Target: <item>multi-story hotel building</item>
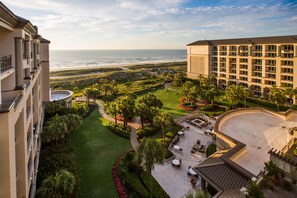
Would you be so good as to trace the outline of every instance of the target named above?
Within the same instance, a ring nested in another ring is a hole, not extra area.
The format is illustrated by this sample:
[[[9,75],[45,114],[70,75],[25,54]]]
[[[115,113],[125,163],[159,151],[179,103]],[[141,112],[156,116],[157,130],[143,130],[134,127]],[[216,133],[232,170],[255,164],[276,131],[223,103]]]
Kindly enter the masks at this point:
[[[37,27],[32,25],[31,22],[12,13],[5,5],[0,2],[0,94],[0,154],[1,158],[0,169],[0,197],[6,198],[25,197],[34,197],[36,185],[35,187],[38,169],[40,142],[40,133],[42,129],[44,109],[44,102],[50,101],[49,82],[49,42],[41,37],[38,33]]]
[[[187,45],[187,76],[190,78],[196,78],[200,74],[206,76],[213,75],[216,77],[218,86],[224,88],[231,84],[238,84],[249,88],[253,96],[260,96],[267,97],[268,89],[274,85],[278,87],[288,87],[297,88],[297,35],[292,36],[285,36],[265,37],[249,38],[214,40],[200,40]]]

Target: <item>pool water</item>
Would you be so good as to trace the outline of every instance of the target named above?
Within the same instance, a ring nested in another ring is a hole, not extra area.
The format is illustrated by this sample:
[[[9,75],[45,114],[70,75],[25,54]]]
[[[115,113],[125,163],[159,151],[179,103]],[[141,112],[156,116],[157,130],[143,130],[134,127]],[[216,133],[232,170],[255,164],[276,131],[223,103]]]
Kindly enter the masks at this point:
[[[60,94],[56,93],[58,94],[51,94],[51,101],[59,100],[64,99],[70,96],[68,95],[70,94]]]

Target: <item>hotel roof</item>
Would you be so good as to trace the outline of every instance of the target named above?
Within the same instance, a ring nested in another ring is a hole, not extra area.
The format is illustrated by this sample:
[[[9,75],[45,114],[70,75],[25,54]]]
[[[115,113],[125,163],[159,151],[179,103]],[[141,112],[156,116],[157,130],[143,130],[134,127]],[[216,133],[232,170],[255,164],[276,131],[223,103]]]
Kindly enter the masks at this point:
[[[235,44],[233,45],[240,44],[274,44],[293,43],[297,43],[297,35],[291,35],[287,36],[280,36],[264,37],[244,38],[227,39],[213,40],[200,40],[189,44],[186,46],[205,45],[222,45]]]

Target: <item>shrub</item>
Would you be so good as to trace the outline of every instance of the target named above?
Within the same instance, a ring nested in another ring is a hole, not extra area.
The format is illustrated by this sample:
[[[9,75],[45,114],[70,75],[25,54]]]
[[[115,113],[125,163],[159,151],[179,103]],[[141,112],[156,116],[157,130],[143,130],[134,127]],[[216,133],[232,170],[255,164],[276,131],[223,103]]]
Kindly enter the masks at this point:
[[[138,129],[136,132],[137,136],[138,139],[142,139],[142,138],[151,136],[155,134],[160,130],[156,128],[151,126],[146,126],[146,127]]]
[[[79,182],[79,169],[77,164],[76,163],[72,153],[71,148],[64,143],[57,143],[59,144],[54,143],[56,144],[51,144],[43,145],[43,147],[40,154],[40,160],[38,176],[38,184],[41,184],[42,181],[49,176],[62,169],[64,169],[70,172],[72,172]]]
[[[283,183],[283,188],[288,191],[291,191],[292,190],[292,186],[290,182],[286,180],[284,180]]]
[[[172,132],[167,132],[166,135],[167,138],[173,138],[175,134]]]
[[[126,154],[124,157],[119,160],[118,165],[117,172],[120,177],[125,185],[130,191],[130,194],[133,194],[135,198],[136,197],[140,197],[149,198],[150,196],[149,192],[145,186],[143,185],[138,176],[137,173],[128,171],[128,166],[129,156],[128,159]],[[133,154],[135,153],[129,152]]]
[[[152,176],[147,172],[142,171],[139,175],[140,178],[143,183],[147,188],[148,190],[153,189],[152,192],[151,191],[153,197],[156,197],[169,198],[169,196],[163,189],[159,184],[154,178],[153,176]]]
[[[201,111],[213,111],[218,109],[219,107],[220,106],[216,104],[210,105],[212,104],[208,105],[207,105],[200,108]]]
[[[214,144],[210,144],[207,148],[207,152],[206,150],[207,154],[207,157],[211,155],[216,152],[216,145]]]
[[[125,138],[130,139],[130,129],[131,131],[130,127],[124,127],[124,125],[120,124],[115,124],[115,123],[111,121],[107,126],[111,131],[115,133],[115,134]]]
[[[165,159],[169,159],[170,158],[174,155],[170,150],[166,149],[165,158]]]
[[[249,102],[260,105],[264,107],[266,107],[270,108],[274,110],[276,110],[276,104],[270,101],[258,99],[256,98],[247,98],[247,102]],[[285,111],[289,109],[289,108],[283,105],[280,105],[279,108],[280,111]]]
[[[89,108],[86,102],[78,102],[74,101],[73,103],[72,101],[72,107],[77,110],[78,114],[82,117],[86,117],[88,115],[89,109]]]

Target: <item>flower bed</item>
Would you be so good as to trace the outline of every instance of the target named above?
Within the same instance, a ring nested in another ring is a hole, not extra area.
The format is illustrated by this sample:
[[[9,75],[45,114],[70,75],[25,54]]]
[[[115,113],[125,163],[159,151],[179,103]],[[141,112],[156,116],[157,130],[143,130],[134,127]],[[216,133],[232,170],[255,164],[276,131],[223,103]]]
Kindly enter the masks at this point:
[[[186,102],[184,98],[182,98],[184,97],[180,98],[179,102],[178,107],[185,110],[189,110],[192,111],[196,109],[197,107],[197,105],[189,102]]]
[[[129,197],[127,192],[118,175],[117,169],[118,167],[118,163],[121,157],[127,153],[124,153],[114,162],[112,170],[112,175],[115,186],[118,192],[120,198],[127,198]]]
[[[178,107],[182,109],[192,111],[196,109],[191,107],[187,107],[183,106],[180,102],[178,105]]]

